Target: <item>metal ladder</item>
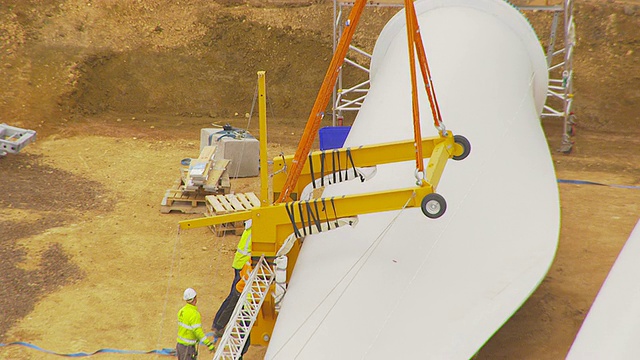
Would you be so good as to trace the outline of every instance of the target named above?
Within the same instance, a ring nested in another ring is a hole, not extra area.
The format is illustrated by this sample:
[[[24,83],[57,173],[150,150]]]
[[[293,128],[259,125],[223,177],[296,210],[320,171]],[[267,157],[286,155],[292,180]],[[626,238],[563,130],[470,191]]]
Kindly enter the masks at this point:
[[[262,255],[250,275],[246,285],[235,308],[228,325],[225,330],[214,354],[214,360],[223,359],[229,359],[236,360],[240,357],[248,336],[255,321],[266,296],[269,294],[269,289],[275,278],[275,271]]]

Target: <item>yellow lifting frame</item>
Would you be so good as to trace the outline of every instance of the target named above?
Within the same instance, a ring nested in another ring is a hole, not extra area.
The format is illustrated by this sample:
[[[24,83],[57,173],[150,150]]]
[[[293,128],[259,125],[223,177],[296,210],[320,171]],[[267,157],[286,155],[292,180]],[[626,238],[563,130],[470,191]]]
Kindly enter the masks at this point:
[[[312,232],[316,233],[320,223],[333,224],[336,219],[356,216],[362,214],[397,210],[407,207],[422,207],[422,211],[428,216],[429,197],[434,195],[435,187],[439,181],[448,159],[453,157],[455,149],[465,152],[450,134],[446,137],[426,141],[433,149],[426,171],[426,177],[421,186],[393,190],[299,201],[256,207],[250,210],[183,221],[179,222],[180,229],[189,229],[252,219],[252,257],[264,256],[273,258],[291,234],[305,235]],[[256,336],[251,337],[254,344],[267,345],[278,315],[274,310],[275,305],[272,298],[265,300],[252,331]],[[382,152],[388,155],[386,161],[393,162],[393,155],[388,150],[413,146],[411,141],[359,148],[363,154],[370,157],[368,161],[373,161],[375,154]],[[298,242],[289,255],[289,265],[287,271],[287,283],[295,265],[300,245]],[[445,205],[438,202],[438,208]]]

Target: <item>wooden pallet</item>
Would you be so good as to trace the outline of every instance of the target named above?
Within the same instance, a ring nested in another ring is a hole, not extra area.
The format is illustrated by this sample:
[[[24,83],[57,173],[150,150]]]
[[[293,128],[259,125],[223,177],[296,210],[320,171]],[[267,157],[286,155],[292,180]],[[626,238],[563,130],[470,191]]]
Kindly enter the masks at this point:
[[[226,214],[234,212],[250,210],[252,208],[260,206],[260,201],[254,193],[250,192],[248,193],[241,193],[221,195],[208,195],[205,197],[206,201],[206,216],[213,216]],[[244,221],[236,221],[238,222],[226,223],[210,227],[217,236],[222,236],[227,232],[233,231],[235,235],[241,235],[244,230]]]
[[[177,188],[168,189],[161,203],[161,213],[168,213],[175,211],[190,214],[206,214],[207,209],[205,196],[191,192],[186,192],[181,189],[179,184]]]

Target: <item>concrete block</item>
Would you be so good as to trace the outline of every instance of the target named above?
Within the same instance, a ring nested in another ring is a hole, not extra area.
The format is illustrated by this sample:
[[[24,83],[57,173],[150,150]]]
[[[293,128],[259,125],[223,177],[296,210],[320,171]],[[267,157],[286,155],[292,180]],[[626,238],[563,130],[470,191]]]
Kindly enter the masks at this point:
[[[219,127],[215,128],[205,128],[201,129],[201,142],[200,146],[201,150],[206,146],[213,145],[217,146],[216,153],[214,159],[218,160],[223,159],[227,159],[231,161],[227,167],[227,172],[231,178],[244,177],[252,177],[259,176],[259,158],[260,148],[259,141],[252,136],[251,134],[240,129],[225,129]]]

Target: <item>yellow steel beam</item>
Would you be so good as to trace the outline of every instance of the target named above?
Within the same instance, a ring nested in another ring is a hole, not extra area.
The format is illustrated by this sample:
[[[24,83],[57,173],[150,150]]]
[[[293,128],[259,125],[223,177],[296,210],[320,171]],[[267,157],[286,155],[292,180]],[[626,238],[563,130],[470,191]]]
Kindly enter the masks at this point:
[[[248,210],[244,211],[241,211],[225,214],[208,217],[185,220],[179,222],[180,229],[190,229],[221,224],[247,220],[252,218],[252,211]]]
[[[394,142],[363,146],[355,148],[346,148],[312,152],[309,159],[302,168],[300,177],[292,193],[299,194],[306,185],[322,176],[321,171],[324,170],[324,175],[331,174],[339,162],[343,171],[351,168],[351,159],[347,156],[348,151],[356,167],[367,167],[382,164],[412,160],[415,156],[415,148],[413,139],[404,141]],[[449,158],[461,155],[465,149],[459,144],[455,143],[453,135],[449,130],[446,137],[430,137],[422,139],[422,150],[425,158],[431,157],[438,144],[444,144],[446,152]],[[293,156],[273,158],[273,189],[281,189],[285,182],[287,175],[283,169],[290,169]],[[274,198],[278,197],[278,193],[274,193]]]
[[[315,221],[330,222],[338,218],[349,217],[364,214],[402,209],[404,207],[419,207],[423,198],[433,192],[433,187],[427,183],[423,186],[355,195],[347,195],[330,198],[320,198],[307,201],[297,201],[286,203],[281,203],[240,212],[182,221],[179,224],[181,229],[187,229],[221,224],[244,220],[252,218],[252,236],[253,256],[274,256],[286,238],[294,232],[293,223],[303,234],[308,231],[309,226],[315,226]]]

